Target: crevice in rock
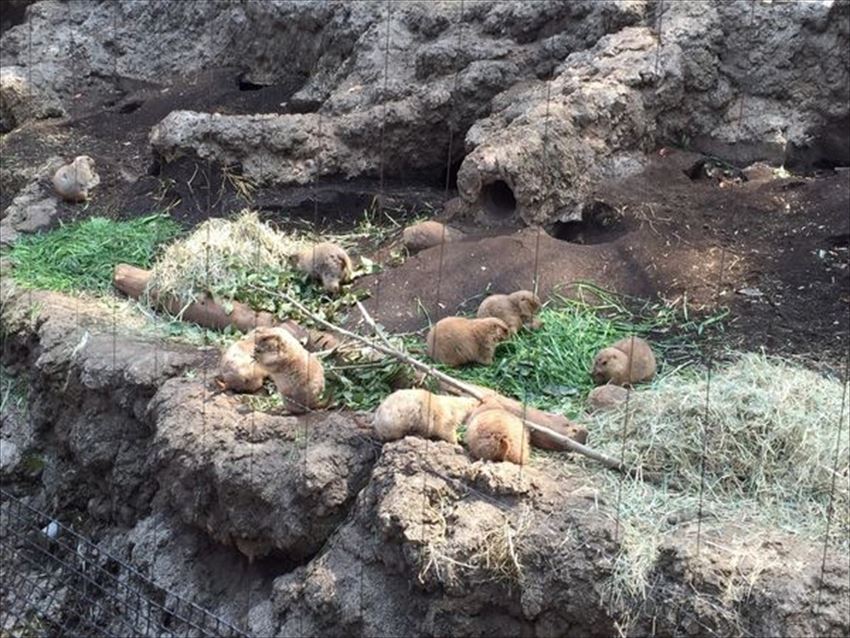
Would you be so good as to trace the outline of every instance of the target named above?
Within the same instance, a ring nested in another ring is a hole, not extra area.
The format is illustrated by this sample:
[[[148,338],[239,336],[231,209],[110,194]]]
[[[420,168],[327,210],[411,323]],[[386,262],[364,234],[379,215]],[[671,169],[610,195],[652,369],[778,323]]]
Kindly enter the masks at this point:
[[[497,180],[484,185],[481,191],[480,200],[481,206],[490,217],[497,220],[506,220],[510,218],[515,214],[517,205],[513,190],[504,180]]]

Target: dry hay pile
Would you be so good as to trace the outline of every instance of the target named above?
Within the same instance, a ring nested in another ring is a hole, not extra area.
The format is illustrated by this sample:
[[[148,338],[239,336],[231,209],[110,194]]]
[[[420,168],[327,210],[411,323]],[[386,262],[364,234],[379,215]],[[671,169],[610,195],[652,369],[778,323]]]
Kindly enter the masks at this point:
[[[288,257],[298,251],[302,244],[293,238],[272,228],[260,220],[256,212],[244,210],[234,220],[210,218],[195,228],[192,233],[168,246],[153,267],[149,290],[174,297],[187,304],[206,292],[232,298],[245,282],[246,274],[254,272],[274,272],[288,270]]]
[[[753,535],[778,528],[823,544],[831,505],[833,510],[829,532],[830,547],[850,547],[850,442],[847,418],[846,385],[778,359],[747,353],[728,366],[714,372],[708,389],[705,375],[675,375],[662,379],[648,389],[639,389],[630,396],[628,420],[623,409],[594,416],[589,420],[590,444],[618,458],[623,453],[627,464],[646,472],[661,472],[669,483],[661,487],[636,479],[624,479],[620,501],[622,552],[614,569],[614,584],[620,594],[642,595],[661,539],[679,523],[695,520],[699,509],[702,483],[704,528],[742,523]],[[597,477],[611,494],[617,494],[619,478],[601,471]],[[706,413],[706,390],[710,391]]]

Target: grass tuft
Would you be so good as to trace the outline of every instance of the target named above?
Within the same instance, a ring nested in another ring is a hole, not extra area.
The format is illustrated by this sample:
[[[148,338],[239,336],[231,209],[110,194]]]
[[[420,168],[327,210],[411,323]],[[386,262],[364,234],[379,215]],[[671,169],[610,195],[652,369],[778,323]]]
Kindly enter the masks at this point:
[[[706,376],[693,371],[662,379],[652,387],[632,393],[627,420],[623,410],[597,414],[587,420],[591,446],[614,456],[624,455],[626,464],[647,472],[658,472],[668,477],[666,486],[652,485],[631,477],[623,479],[608,472],[594,470],[605,493],[620,494],[620,518],[623,544],[613,574],[612,590],[620,597],[640,597],[646,586],[646,578],[653,565],[657,547],[665,534],[699,516],[703,450],[706,449],[702,507],[703,531],[732,524],[745,524],[749,533],[776,528],[820,544],[825,540],[831,498],[833,515],[828,539],[834,548],[850,549],[850,483],[850,443],[846,435],[838,441],[839,417],[842,413],[842,395],[848,389],[839,382],[775,358],[749,353],[716,370],[711,379],[709,410],[706,419]],[[623,439],[624,421],[629,426]]]
[[[65,225],[44,233],[22,237],[9,249],[9,256],[14,266],[12,274],[16,282],[25,287],[69,292],[76,291],[106,292],[110,290],[115,264],[128,263],[144,268],[150,267],[160,245],[176,237],[180,231],[179,225],[166,215],[157,214],[128,221],[118,221],[97,217]]]

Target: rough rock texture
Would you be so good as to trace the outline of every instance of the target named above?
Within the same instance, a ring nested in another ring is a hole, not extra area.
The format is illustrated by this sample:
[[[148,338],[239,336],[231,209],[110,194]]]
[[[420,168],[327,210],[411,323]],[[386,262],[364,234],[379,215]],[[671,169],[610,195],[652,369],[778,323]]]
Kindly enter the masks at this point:
[[[291,418],[247,411],[237,399],[223,395],[211,397],[201,383],[176,379],[165,384],[150,404],[150,417],[157,425],[154,445],[158,469],[156,473],[173,506],[185,522],[199,527],[221,543],[232,544],[252,559],[275,551],[296,560],[315,553],[344,518],[354,497],[365,484],[376,451],[368,428],[346,414],[318,413]]]
[[[87,511],[95,520],[131,522],[148,509],[157,484],[148,467],[151,426],[145,419],[146,406],[161,381],[210,359],[203,351],[171,345],[165,346],[138,337],[132,338],[115,332],[107,308],[94,308],[82,301],[51,293],[10,290],[4,275],[2,319],[4,364],[26,372],[29,383],[28,410],[18,439],[29,444],[19,452],[39,466],[46,500]]]
[[[62,159],[58,157],[53,157],[32,172],[29,184],[19,191],[9,205],[0,214],[0,244],[12,244],[21,232],[30,233],[46,228],[53,222],[57,212],[58,201],[50,184],[50,179],[57,168],[63,164]]]
[[[744,530],[703,525],[701,553],[695,556],[695,523],[674,522],[649,575],[646,599],[609,588],[618,553],[613,510],[585,472],[557,458],[536,457],[529,467],[472,461],[460,446],[411,438],[384,445],[376,462],[374,443],[355,417],[342,414],[293,418],[241,412],[235,398],[208,394],[197,371],[216,363],[204,351],[149,343],[131,335],[111,333],[107,313],[60,295],[11,291],[3,280],[3,362],[29,370],[32,449],[44,462],[35,504],[62,519],[88,525],[108,551],[131,562],[160,585],[188,598],[257,636],[330,635],[611,635],[620,631],[628,635],[845,635],[848,629],[848,567],[840,555],[830,551],[821,581],[821,547],[806,546],[781,533],[755,537]],[[272,552],[254,565],[242,555],[256,558]]]
[[[0,133],[6,133],[30,119],[44,119],[52,117],[63,117],[66,113],[57,96],[48,87],[34,88],[26,76],[26,70],[22,67],[1,67],[0,72]]]
[[[81,2],[69,9],[47,1],[34,4],[27,13],[35,35],[29,49],[26,24],[8,30],[0,44],[3,65],[26,66],[35,86],[64,95],[124,78],[160,82],[175,68],[184,78],[209,67],[235,66],[242,81],[262,85],[301,82],[301,86],[276,113],[261,116],[174,112],[155,127],[150,138],[156,154],[169,161],[185,154],[235,166],[264,184],[305,184],[318,177],[382,177],[444,179],[447,165],[462,159],[457,183],[466,213],[536,223],[579,219],[588,202],[589,186],[600,178],[630,174],[641,166],[642,153],[658,144],[686,141],[744,163],[758,159],[801,164],[850,162],[850,144],[847,140],[850,12],[848,3],[648,3],[641,1],[595,2],[475,3],[461,11],[458,3],[400,3],[387,6],[380,3],[239,3],[223,8],[212,3],[177,3],[163,10],[153,3],[124,0],[106,5]]]
[[[386,445],[367,487],[358,499],[356,514],[330,541],[327,551],[304,567],[275,581],[273,601],[279,636],[310,635],[458,635],[611,636],[618,625],[629,635],[703,634],[718,635],[758,634],[839,635],[846,629],[847,602],[836,596],[827,607],[816,607],[820,560],[816,550],[797,547],[792,539],[778,537],[747,553],[737,573],[733,554],[717,543],[735,543],[734,535],[712,536],[699,557],[693,554],[695,526],[684,526],[663,546],[660,559],[648,579],[654,584],[636,617],[619,616],[606,585],[614,567],[614,524],[606,506],[595,507],[596,493],[577,475],[553,480],[551,469],[476,462],[449,444],[408,438]],[[848,593],[847,568],[835,562],[826,576],[829,591]],[[753,589],[747,594],[746,577],[765,567]]]

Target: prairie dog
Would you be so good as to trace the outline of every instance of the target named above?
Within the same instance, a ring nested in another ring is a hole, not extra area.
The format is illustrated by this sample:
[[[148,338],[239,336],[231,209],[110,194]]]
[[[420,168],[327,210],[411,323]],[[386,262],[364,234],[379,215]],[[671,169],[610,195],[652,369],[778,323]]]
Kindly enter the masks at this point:
[[[52,179],[52,183],[55,191],[63,200],[70,202],[82,202],[88,200],[88,190],[100,184],[100,176],[96,173],[94,160],[90,157],[83,155],[75,158],[71,163],[61,166],[55,173]]]
[[[307,351],[287,330],[280,328],[260,328],[256,330],[254,354],[256,361],[268,371],[268,376],[272,379],[283,398],[287,409],[291,413],[302,413],[319,406],[319,401],[324,389],[325,384],[323,367],[318,358]]]
[[[591,409],[595,411],[601,411],[615,408],[622,404],[626,401],[627,393],[626,389],[617,385],[610,384],[606,384],[595,388],[588,394],[587,402]]]
[[[539,312],[541,305],[539,297],[531,291],[525,290],[519,290],[508,295],[502,294],[497,294],[489,296],[483,300],[478,309],[477,314],[478,318],[491,317],[499,318],[507,324],[512,334],[516,334],[525,324],[533,329],[539,328],[541,324],[535,315]]]
[[[466,442],[472,457],[493,461],[507,461],[521,465],[528,463],[530,447],[530,436],[521,419],[498,406],[498,403],[486,402],[470,415],[466,435]]]
[[[403,232],[402,237],[402,241],[405,247],[411,252],[417,252],[431,247],[440,245],[444,241],[447,243],[460,240],[464,237],[464,233],[460,231],[435,221],[429,220],[406,227]]]
[[[344,249],[338,245],[330,242],[322,242],[302,249],[294,257],[294,264],[297,269],[308,274],[312,278],[320,281],[326,291],[335,294],[339,292],[341,284],[351,281],[353,273],[353,266],[350,258]]]
[[[258,391],[263,385],[264,381],[269,375],[268,371],[254,359],[255,339],[256,331],[252,331],[229,346],[223,354],[219,366],[218,380],[223,389],[235,391],[252,393]]]
[[[650,380],[654,377],[656,370],[656,363],[654,355],[648,343],[639,337],[628,337],[618,341],[611,346],[603,349],[596,355],[591,373],[594,380],[597,384],[609,383],[620,386],[629,385]]]
[[[450,366],[458,366],[472,362],[480,363],[488,365],[492,363],[495,349],[498,343],[508,338],[510,334],[509,327],[500,319],[491,317],[471,319],[460,317],[447,317],[437,322],[430,330],[426,338],[428,355],[435,360]]]
[[[373,426],[379,439],[386,441],[396,440],[408,435],[414,435],[434,439],[439,439],[452,443],[457,443],[456,429],[479,403],[477,399],[472,398],[437,395],[423,389],[403,389],[394,392],[385,398],[376,410],[373,421]]]

